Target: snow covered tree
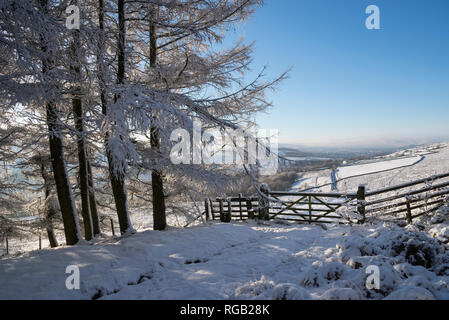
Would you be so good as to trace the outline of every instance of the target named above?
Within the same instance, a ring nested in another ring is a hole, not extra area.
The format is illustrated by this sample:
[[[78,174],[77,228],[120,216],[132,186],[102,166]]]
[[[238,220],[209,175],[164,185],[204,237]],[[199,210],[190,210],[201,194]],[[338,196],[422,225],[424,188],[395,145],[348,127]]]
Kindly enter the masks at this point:
[[[51,95],[46,99],[45,104],[49,137],[50,152],[53,171],[58,196],[59,204],[61,209],[66,237],[66,241],[68,245],[76,244],[80,239],[79,223],[76,208],[73,199],[72,191],[66,167],[64,152],[64,144],[61,126],[57,107]],[[55,67],[56,58],[55,53],[59,50],[53,46],[58,43],[56,38],[58,35],[53,34],[48,28],[53,26],[53,24],[47,23],[42,25],[43,32],[40,33],[41,45],[41,49],[44,54],[42,58],[42,80],[49,84],[50,91],[56,88],[61,84],[55,83],[61,78],[52,78],[52,72]],[[40,0],[40,9],[43,14],[49,15],[49,0]],[[44,17],[49,20],[51,17]]]
[[[1,96],[5,110],[15,106],[19,103],[29,110],[29,115],[32,120],[36,115],[44,116],[47,128],[52,167],[60,206],[62,214],[67,245],[76,244],[80,239],[78,219],[64,157],[63,124],[60,118],[59,107],[63,101],[62,95],[64,82],[67,76],[64,68],[65,56],[64,47],[61,43],[67,30],[64,25],[57,20],[62,9],[59,1],[37,0],[35,1],[2,1],[0,10],[1,20],[0,42],[4,45],[8,56],[12,58],[8,63],[9,67],[3,70],[0,78]]]
[[[150,146],[154,151],[152,164],[146,167],[152,169],[152,183],[154,228],[161,231],[166,227],[165,212],[165,198],[163,182],[163,171],[172,171],[181,175],[187,173],[180,167],[175,168],[168,160],[167,147],[164,153],[160,146],[170,146],[170,134],[176,126],[192,127],[192,120],[199,120],[205,127],[221,129],[230,128],[234,129],[249,128],[253,125],[252,118],[255,112],[263,110],[270,105],[264,96],[264,91],[273,86],[285,76],[266,83],[261,81],[262,73],[254,81],[244,85],[243,76],[248,70],[251,59],[251,46],[238,43],[231,49],[223,51],[214,50],[214,45],[219,43],[225,35],[221,32],[246,19],[262,3],[258,1],[234,1],[128,1],[131,7],[129,16],[130,28],[133,32],[129,41],[137,53],[133,65],[140,66],[145,65],[144,69],[135,68],[134,72],[130,73],[129,82],[139,84],[140,94],[145,97],[141,103],[146,107],[150,124]],[[203,166],[197,170],[196,175],[202,174],[198,171],[212,169]],[[212,92],[213,96],[203,98]]]
[[[81,57],[80,30],[77,29],[72,30],[73,36],[70,52],[72,64],[70,68],[73,73],[74,83],[72,104],[74,117],[75,126],[77,137],[79,184],[81,196],[82,209],[82,213],[84,228],[85,239],[90,241],[93,237],[93,228],[89,190],[88,158],[86,152],[84,132],[84,114],[82,97],[84,96],[81,87],[82,78],[81,69]],[[78,5],[78,1],[74,1],[72,5]]]
[[[133,231],[128,210],[126,183],[126,151],[123,155],[121,148],[123,136],[120,131],[121,122],[126,121],[122,117],[121,110],[117,110],[116,105],[121,103],[123,99],[119,93],[113,92],[114,97],[112,102],[109,98],[112,90],[107,90],[110,77],[110,73],[106,70],[105,63],[107,49],[114,48],[113,44],[105,42],[105,34],[111,30],[106,30],[105,19],[105,13],[106,9],[103,0],[98,0],[98,29],[97,67],[102,113],[104,118],[102,126],[104,132],[105,146],[109,169],[110,181],[120,226],[120,230],[123,235]],[[125,51],[126,37],[125,10],[125,2],[122,0],[118,0],[116,9],[118,21],[117,22],[118,28],[115,30],[117,42],[115,46],[115,53],[117,58],[116,69],[116,87],[124,85],[125,79],[126,49]]]
[[[265,95],[266,90],[274,87],[285,75],[269,81],[264,80],[263,70],[248,83],[247,76],[251,60],[252,46],[239,42],[227,49],[217,49],[227,32],[250,16],[262,3],[257,0],[174,0],[117,0],[113,1],[95,0],[36,0],[25,2],[6,0],[0,4],[0,45],[5,53],[0,59],[0,95],[3,110],[10,113],[17,112],[13,117],[21,120],[21,125],[37,139],[48,138],[48,153],[64,226],[67,244],[75,244],[81,239],[75,200],[80,199],[85,236],[88,240],[100,233],[96,203],[110,210],[107,198],[113,199],[122,235],[134,232],[130,219],[128,189],[132,187],[132,194],[152,203],[154,228],[163,231],[167,225],[166,210],[179,211],[179,195],[192,202],[212,190],[223,193],[225,182],[233,173],[230,167],[201,163],[180,165],[172,163],[169,150],[173,144],[171,133],[181,127],[192,131],[195,123],[200,123],[203,129],[222,131],[226,129],[250,129],[255,127],[254,114],[271,106]],[[81,17],[80,30],[65,27],[66,8],[72,4],[80,6]],[[110,188],[98,173],[105,169],[108,173]],[[194,149],[211,142],[191,141]],[[5,137],[12,130],[4,125]],[[95,200],[95,189],[99,192],[100,201]],[[16,162],[21,156],[17,153],[12,156]],[[152,176],[147,182],[142,176]],[[22,156],[29,162],[30,156]]]

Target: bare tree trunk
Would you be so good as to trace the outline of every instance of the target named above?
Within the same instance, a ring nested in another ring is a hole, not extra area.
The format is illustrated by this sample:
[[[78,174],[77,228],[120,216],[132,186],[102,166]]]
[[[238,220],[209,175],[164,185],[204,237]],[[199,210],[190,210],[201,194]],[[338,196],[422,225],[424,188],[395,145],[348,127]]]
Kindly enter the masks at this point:
[[[127,193],[124,174],[117,172],[114,167],[113,158],[108,146],[109,136],[109,131],[105,131],[105,142],[106,154],[108,162],[109,174],[112,190],[117,212],[121,234],[127,233],[132,227],[129,217],[127,201]],[[118,0],[118,10],[119,30],[117,48],[118,65],[117,76],[117,83],[122,85],[125,75],[125,37],[126,33],[125,24],[125,11],[124,0]],[[103,0],[99,0],[99,27],[102,33],[99,46],[98,61],[100,89],[101,90],[100,95],[102,106],[102,112],[106,120],[107,119],[108,113],[108,106],[103,74],[104,70],[103,66],[104,40],[103,29],[104,31],[104,5]],[[115,102],[117,102],[119,97],[115,96]]]
[[[165,198],[163,184],[163,176],[159,170],[152,170],[152,189],[153,211],[153,230],[166,230],[166,215]],[[154,149],[159,149],[158,129],[152,127],[151,132],[151,144]]]
[[[46,227],[47,234],[50,245],[51,248],[55,248],[58,247],[58,244],[56,236],[53,229],[52,224],[51,218],[49,218],[47,222],[48,223],[51,225]]]
[[[153,230],[166,230],[166,214],[165,199],[163,183],[163,175],[159,170],[153,169],[152,172],[152,189],[153,211]],[[150,26],[150,67],[156,67],[157,59],[157,34],[156,27],[153,21],[151,21]],[[151,146],[156,152],[160,152],[160,145],[159,130],[154,121],[152,125],[150,137],[150,142]],[[153,17],[155,14],[153,11]]]
[[[125,175],[117,173],[116,170],[111,171],[111,164],[110,166],[111,182],[115,200],[117,211],[121,234],[128,232],[132,228],[129,217],[127,202],[127,193],[125,181]],[[118,47],[118,55],[117,84],[123,84],[125,75],[125,38],[126,34],[125,23],[125,11],[124,0],[118,0],[118,20],[119,24]],[[116,95],[115,98],[116,103],[120,97]],[[109,159],[111,159],[111,155],[109,155]]]
[[[79,166],[79,183],[81,195],[82,210],[82,214],[84,227],[85,239],[89,241],[93,236],[92,228],[93,230],[92,224],[89,195],[88,174],[86,154],[83,133],[84,129],[82,117],[83,117],[82,106],[81,99],[75,98],[72,102],[73,106],[73,110],[75,115],[75,127],[77,130],[78,137],[77,138],[78,158]]]
[[[57,123],[58,119],[56,109],[52,103],[48,102],[46,107],[47,111],[47,120],[49,135],[49,142],[51,159],[54,177],[57,191],[58,199],[61,210],[66,240],[67,245],[73,245],[79,242],[81,238],[77,213],[74,203],[70,183],[65,164],[63,146],[63,141],[61,131]]]
[[[45,225],[49,242],[52,249],[53,248],[58,247],[58,242],[56,236],[54,232],[52,220],[54,215],[56,214],[56,212],[52,212],[49,207],[46,207],[45,218]],[[46,201],[48,200],[51,194],[51,191],[50,180],[48,176],[43,157],[39,157],[41,173],[41,175],[44,181],[45,191],[45,197]]]
[[[46,107],[47,124],[49,135],[49,143],[51,160],[58,198],[61,210],[66,240],[67,245],[74,245],[81,239],[77,212],[74,204],[73,197],[64,157],[64,147],[62,134],[60,126],[58,123],[58,112],[53,102],[47,100]],[[45,77],[52,64],[49,58],[47,57],[42,62],[43,68],[42,72]],[[44,12],[48,12],[48,0],[40,0],[41,7]],[[41,50],[45,53],[49,50],[44,45]]]
[[[79,61],[79,51],[80,47],[79,40],[79,30],[74,30],[72,49],[74,64],[71,68],[74,71],[76,79],[75,96],[72,100],[72,106],[75,119],[75,127],[77,131],[77,142],[79,171],[79,186],[81,195],[82,213],[84,228],[84,236],[87,241],[91,240],[93,236],[93,231],[89,196],[88,173],[87,158],[86,153],[84,133],[84,116],[81,95],[81,90],[80,86],[81,76]]]
[[[94,236],[98,236],[101,232],[98,212],[95,194],[95,189],[93,179],[92,171],[90,161],[87,161],[88,175],[89,193],[89,197],[91,213],[92,222],[93,228],[93,232]]]

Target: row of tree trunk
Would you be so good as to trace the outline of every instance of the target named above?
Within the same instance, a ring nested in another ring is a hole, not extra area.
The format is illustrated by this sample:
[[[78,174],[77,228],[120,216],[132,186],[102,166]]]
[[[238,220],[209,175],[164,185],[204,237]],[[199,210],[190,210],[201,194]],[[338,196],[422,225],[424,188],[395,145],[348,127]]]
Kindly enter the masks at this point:
[[[250,62],[251,45],[239,44],[228,50],[213,53],[208,51],[211,43],[218,43],[223,39],[222,31],[239,21],[244,21],[262,2],[258,0],[245,0],[223,1],[198,0],[160,2],[148,0],[116,0],[108,2],[104,0],[88,0],[86,15],[99,20],[81,24],[81,30],[71,30],[62,42],[71,44],[70,50],[73,60],[69,60],[71,110],[74,116],[77,152],[79,185],[85,239],[89,240],[100,233],[98,213],[95,198],[93,173],[89,161],[87,143],[86,137],[90,123],[85,115],[95,114],[103,119],[100,132],[108,167],[109,179],[121,234],[126,235],[134,232],[129,216],[127,192],[128,162],[135,160],[133,164],[151,171],[151,184],[154,230],[166,230],[166,197],[163,184],[173,181],[166,178],[169,174],[168,154],[163,147],[170,143],[170,132],[178,126],[187,125],[190,119],[198,119],[210,128],[222,129],[227,128],[238,129],[243,122],[252,128],[252,114],[270,106],[263,91],[273,87],[284,78],[285,74],[267,83],[261,82],[263,72],[250,84],[246,85],[234,74],[242,74],[247,71]],[[81,240],[79,223],[64,155],[63,131],[66,127],[61,121],[57,101],[49,94],[45,99],[51,161],[67,244],[72,245]],[[44,54],[42,73],[48,86],[52,87],[51,71],[57,65],[49,56],[57,49],[66,49],[65,45],[59,47],[50,39],[43,39],[41,50]],[[40,2],[43,13],[62,3],[54,0],[35,0]],[[146,152],[150,148],[153,159],[140,159],[135,147],[140,144]],[[133,132],[149,134],[149,141],[131,143]],[[101,105],[101,113],[88,108],[88,104],[95,100],[100,99],[92,108]],[[141,92],[143,99],[132,91],[122,91],[129,87]],[[191,170],[211,171],[215,168],[205,166]],[[55,91],[60,93],[62,84],[54,83]],[[134,122],[136,117],[144,118],[143,124]],[[92,57],[83,57],[81,52],[89,52]],[[88,37],[87,42],[79,43],[82,36]],[[117,145],[127,154],[118,154]],[[55,36],[50,32],[55,38],[66,33],[65,29]],[[79,0],[71,0],[70,4],[78,5]],[[83,84],[84,77],[93,83]],[[85,88],[97,90],[93,93]],[[135,109],[133,103],[139,103]]]
[[[74,63],[69,67],[75,76],[73,89],[72,108],[75,119],[75,126],[77,137],[79,188],[81,196],[81,211],[84,229],[84,239],[89,240],[101,233],[95,197],[92,169],[88,160],[84,131],[84,125],[85,111],[83,107],[82,80],[80,64],[80,30],[73,30],[71,52],[74,58]],[[46,108],[50,154],[57,195],[61,211],[67,245],[77,244],[81,239],[79,222],[65,161],[63,135],[57,109],[53,101],[47,101]],[[104,136],[104,142],[109,170],[109,176],[118,217],[121,235],[133,232],[129,216],[127,199],[126,180],[125,174],[118,172],[109,144],[110,130],[108,126]],[[125,48],[126,33],[125,22],[125,0],[118,0],[117,73],[117,85],[123,85],[125,80],[126,53]],[[165,198],[163,188],[163,177],[161,171],[153,170],[152,177],[154,217],[154,229],[161,230],[166,229],[165,206]],[[108,122],[109,104],[105,87],[103,54],[104,50],[104,37],[102,33],[97,58],[100,89],[100,96],[103,116]],[[154,23],[150,29],[150,59],[151,67],[156,66],[157,48],[157,41]],[[100,32],[104,31],[105,8],[103,0],[98,1],[98,20]],[[52,213],[48,213],[47,233],[52,247],[58,245],[51,224]],[[158,151],[160,147],[158,129],[154,126],[151,130],[151,147]],[[52,60],[47,58],[42,61],[44,78],[52,68]],[[48,0],[39,0],[44,13],[48,13]],[[117,93],[114,97],[114,104],[118,101],[120,97]],[[42,45],[42,50],[45,54],[48,49],[46,45]],[[46,197],[50,197],[50,191],[46,190]]]

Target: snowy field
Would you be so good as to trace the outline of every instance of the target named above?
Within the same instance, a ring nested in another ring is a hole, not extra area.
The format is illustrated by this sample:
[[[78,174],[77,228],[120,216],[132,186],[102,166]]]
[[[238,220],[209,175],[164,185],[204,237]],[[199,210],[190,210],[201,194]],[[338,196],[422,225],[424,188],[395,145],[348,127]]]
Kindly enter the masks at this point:
[[[357,165],[339,167],[337,173],[337,179],[343,179],[369,174],[382,172],[403,167],[410,166],[416,164],[425,158],[422,156],[416,156],[414,157],[409,157],[391,160],[375,162]]]
[[[434,175],[449,172],[449,144],[434,145],[401,151],[394,154],[377,159],[378,161],[353,165],[344,167],[339,167],[337,173],[337,178],[342,180],[337,183],[337,188],[339,192],[356,192],[359,185],[366,185],[367,190],[374,190],[400,184],[414,180],[425,178]],[[331,192],[331,169],[304,173],[300,179],[292,186],[292,191],[301,190],[317,187],[314,191]],[[435,149],[438,145],[441,149]]]
[[[289,225],[273,223],[235,223],[228,224],[216,223],[184,229],[174,229],[164,232],[146,231],[124,239],[115,238],[101,241],[93,245],[83,245],[31,252],[17,258],[0,260],[0,299],[222,299],[449,299],[449,256],[444,245],[431,237],[431,231],[435,226],[429,225],[428,232],[421,232],[415,227],[402,228],[394,225],[383,224],[360,226],[329,226],[327,230],[319,226]],[[65,286],[66,275],[65,270],[68,265],[75,265],[80,267],[81,290],[67,290]],[[377,265],[380,269],[380,290],[370,290],[365,287],[367,265]],[[438,236],[449,240],[449,223],[445,221],[445,229],[440,226]]]

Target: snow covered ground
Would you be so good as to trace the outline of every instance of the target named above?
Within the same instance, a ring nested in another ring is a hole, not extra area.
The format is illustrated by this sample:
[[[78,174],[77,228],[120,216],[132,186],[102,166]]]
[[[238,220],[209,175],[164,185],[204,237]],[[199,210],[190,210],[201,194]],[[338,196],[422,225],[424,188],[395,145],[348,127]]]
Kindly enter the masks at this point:
[[[0,259],[0,299],[449,299],[449,208],[443,207],[431,217],[417,218],[412,225],[405,227],[389,222],[376,221],[363,225],[301,225],[276,222],[234,222],[230,224],[215,222],[184,228],[186,220],[170,216],[170,230],[164,232],[152,231],[150,211],[142,209],[132,216],[133,223],[140,232],[127,238],[105,236],[91,244],[36,251]],[[361,182],[368,185],[368,189],[377,189],[449,171],[449,149],[447,145],[436,153],[428,153],[423,160],[411,166],[343,180],[338,183],[339,190],[353,192]],[[68,290],[64,284],[68,276],[65,272],[68,265],[78,266],[80,270],[81,290]],[[366,287],[367,269],[371,264],[380,268],[380,288],[372,291]],[[328,178],[321,172],[312,172],[297,184],[304,187],[308,179]],[[330,191],[330,186],[325,186],[320,191]],[[407,152],[408,159],[412,159],[413,153]],[[367,168],[362,162],[358,169]],[[383,163],[384,168],[392,165]]]
[[[398,168],[409,166],[416,164],[425,158],[422,156],[416,156],[412,157],[407,157],[398,159],[368,163],[350,166],[339,167],[337,173],[337,178],[342,179],[363,175],[370,174],[378,172],[382,172]]]
[[[227,224],[212,222],[207,225],[184,229],[172,229],[164,232],[148,231],[139,233],[125,239],[117,238],[104,240],[92,245],[82,245],[31,252],[20,257],[0,260],[0,299],[221,299],[435,299],[449,299],[449,257],[446,246],[431,237],[429,233],[420,231],[415,227],[402,228],[392,224],[379,224],[359,226],[332,225],[326,230],[320,226],[277,224],[273,222],[259,224],[253,221]],[[366,269],[369,264],[380,267],[380,290],[370,290],[366,288]],[[68,265],[78,266],[80,270],[80,290],[68,290],[64,284],[68,276],[65,272]],[[449,229],[448,220],[442,224]],[[438,226],[430,225],[429,230]]]
[[[425,178],[434,175],[449,172],[449,144],[438,144],[401,151],[394,154],[379,158],[376,160],[345,167],[340,167],[337,173],[338,179],[344,179],[338,182],[337,187],[339,192],[356,192],[359,185],[363,184],[367,186],[367,190],[374,190],[396,185],[414,180]],[[318,187],[315,191],[327,192],[331,192],[331,169],[304,173],[300,179],[292,186],[292,191]]]
[[[9,250],[10,254],[15,255],[35,250],[39,250],[39,235],[36,233],[32,234],[26,234],[26,237],[22,238],[15,238],[9,239]],[[140,208],[132,208],[131,211],[130,218],[134,229],[138,231],[153,229],[153,224],[152,207],[142,207]],[[185,215],[177,215],[168,213],[167,220],[168,225],[177,228],[182,228],[188,225],[196,225],[201,223],[201,218],[192,222],[193,218],[188,219]],[[107,236],[112,234],[109,219],[105,219],[100,225],[103,233]],[[59,229],[55,229],[56,236],[60,245],[65,245],[65,236],[63,230]],[[41,247],[46,248],[50,246],[45,230],[41,230]],[[115,212],[109,212],[109,217],[113,218],[115,233],[119,234],[119,224]],[[0,257],[6,253],[6,246],[4,241],[0,245]],[[191,210],[192,214],[193,215],[197,214],[195,210]],[[187,204],[186,207],[191,206],[191,204]]]

